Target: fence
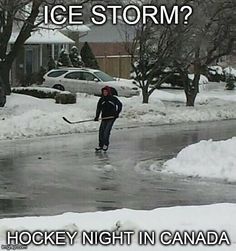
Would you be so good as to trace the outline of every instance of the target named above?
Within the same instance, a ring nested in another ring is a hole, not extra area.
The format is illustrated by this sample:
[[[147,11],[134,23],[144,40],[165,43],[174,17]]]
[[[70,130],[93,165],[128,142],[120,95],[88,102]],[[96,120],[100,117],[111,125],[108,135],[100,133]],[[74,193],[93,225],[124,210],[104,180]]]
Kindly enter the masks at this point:
[[[125,78],[129,79],[130,78],[131,66],[131,57],[128,55],[119,55],[115,56],[97,56],[96,58],[98,62],[100,69],[105,72],[112,76],[120,78]]]

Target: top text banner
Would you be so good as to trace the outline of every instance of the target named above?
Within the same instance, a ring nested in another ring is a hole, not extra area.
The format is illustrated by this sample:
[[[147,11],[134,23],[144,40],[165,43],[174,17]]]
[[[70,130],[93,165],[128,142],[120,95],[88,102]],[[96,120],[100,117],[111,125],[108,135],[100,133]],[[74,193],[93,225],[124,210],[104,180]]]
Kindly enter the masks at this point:
[[[171,7],[168,7],[164,5],[159,6],[151,5],[145,5],[141,6],[131,5],[124,6],[118,5],[105,6],[101,5],[94,5],[91,9],[91,15],[90,19],[93,24],[98,25],[102,25],[106,23],[110,18],[112,23],[112,24],[116,25],[119,21],[123,21],[125,23],[129,25],[135,25],[139,23],[146,24],[151,21],[157,25],[170,25],[172,24],[177,25],[181,22],[184,24],[188,24],[190,18],[193,12],[192,6],[179,6],[175,5]],[[49,9],[49,5],[44,7],[44,20],[45,24],[49,24],[51,22],[56,25],[61,25],[65,24],[74,25],[83,25],[84,23],[83,18],[82,5],[72,5],[68,6],[60,5],[56,5]]]

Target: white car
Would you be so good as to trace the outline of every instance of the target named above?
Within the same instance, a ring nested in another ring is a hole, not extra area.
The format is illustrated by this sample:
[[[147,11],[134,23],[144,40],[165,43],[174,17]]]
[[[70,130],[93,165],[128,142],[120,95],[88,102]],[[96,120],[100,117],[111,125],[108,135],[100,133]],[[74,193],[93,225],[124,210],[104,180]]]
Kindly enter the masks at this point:
[[[123,81],[116,80],[107,74],[99,70],[92,69],[86,68],[63,68],[59,69],[54,69],[45,74],[44,78],[43,87],[55,88],[56,89],[68,91],[75,93],[78,92],[92,94],[97,95],[101,95],[101,89],[107,85],[113,88],[117,91],[118,95],[121,96],[130,97],[135,95],[139,95],[140,92],[137,86],[129,81],[121,80]]]

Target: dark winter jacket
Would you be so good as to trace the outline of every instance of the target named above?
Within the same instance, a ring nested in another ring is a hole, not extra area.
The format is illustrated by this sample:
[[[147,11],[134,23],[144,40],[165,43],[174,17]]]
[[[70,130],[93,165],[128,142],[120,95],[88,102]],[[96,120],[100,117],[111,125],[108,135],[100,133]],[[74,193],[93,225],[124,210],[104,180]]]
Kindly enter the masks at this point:
[[[102,118],[107,117],[113,116],[116,118],[118,117],[120,112],[121,112],[122,108],[122,104],[117,97],[111,95],[111,93],[110,92],[108,96],[102,96],[99,100],[97,105],[96,118],[99,118],[101,112],[102,114]]]

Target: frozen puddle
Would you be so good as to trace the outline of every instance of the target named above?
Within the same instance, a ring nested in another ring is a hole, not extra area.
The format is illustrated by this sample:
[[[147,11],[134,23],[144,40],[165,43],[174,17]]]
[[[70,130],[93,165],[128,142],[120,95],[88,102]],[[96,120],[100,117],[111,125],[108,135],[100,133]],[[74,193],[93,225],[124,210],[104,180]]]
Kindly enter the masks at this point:
[[[135,171],[141,174],[147,175],[145,174],[161,173],[163,170],[163,166],[165,162],[166,161],[161,159],[157,160],[149,159],[151,160],[146,160],[138,162],[134,168]]]

